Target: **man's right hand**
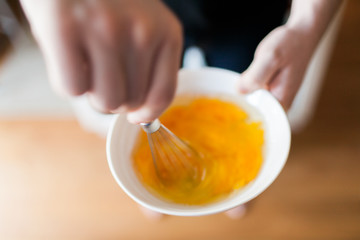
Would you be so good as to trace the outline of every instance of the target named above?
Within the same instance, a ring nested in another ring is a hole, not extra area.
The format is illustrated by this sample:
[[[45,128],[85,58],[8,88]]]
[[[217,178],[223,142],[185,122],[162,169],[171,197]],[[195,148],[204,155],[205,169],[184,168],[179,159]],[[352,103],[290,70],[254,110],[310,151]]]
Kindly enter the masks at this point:
[[[155,119],[163,112],[173,99],[182,50],[182,26],[172,12],[159,0],[59,0],[21,0],[23,7],[28,18],[35,37],[44,55],[51,82],[56,91],[64,95],[76,96],[88,93],[91,102],[96,109],[103,112],[127,112],[129,120],[134,123],[147,122]]]

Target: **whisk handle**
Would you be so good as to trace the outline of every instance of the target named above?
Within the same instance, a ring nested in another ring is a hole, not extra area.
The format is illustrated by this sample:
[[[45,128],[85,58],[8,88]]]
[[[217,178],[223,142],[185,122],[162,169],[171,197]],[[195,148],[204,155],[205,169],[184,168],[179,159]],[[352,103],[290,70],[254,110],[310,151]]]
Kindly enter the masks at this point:
[[[145,132],[149,133],[153,133],[155,132],[160,128],[161,124],[159,120],[157,119],[154,120],[154,121],[147,123],[140,123],[140,124],[144,130]]]

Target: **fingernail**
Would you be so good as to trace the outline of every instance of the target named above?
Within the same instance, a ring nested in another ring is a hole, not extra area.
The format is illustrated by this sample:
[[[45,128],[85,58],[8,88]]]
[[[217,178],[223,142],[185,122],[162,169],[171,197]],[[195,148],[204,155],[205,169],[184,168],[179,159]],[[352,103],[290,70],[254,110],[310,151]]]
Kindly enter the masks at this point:
[[[243,88],[238,88],[238,89],[240,93],[244,94],[248,93],[247,89]]]
[[[132,112],[127,114],[127,118],[130,123],[138,124],[141,123],[153,121],[155,118],[153,117],[154,115],[152,111],[148,108],[141,108],[140,110]]]
[[[237,87],[238,91],[243,94],[245,94],[249,92],[249,89],[245,87],[242,85],[238,84]]]
[[[129,109],[125,106],[120,106],[120,107],[116,109],[111,111],[113,113],[123,114],[127,112],[128,110]]]
[[[249,91],[248,90],[244,85],[245,85],[243,81],[243,78],[241,78],[237,81],[236,88],[240,93],[245,94]]]

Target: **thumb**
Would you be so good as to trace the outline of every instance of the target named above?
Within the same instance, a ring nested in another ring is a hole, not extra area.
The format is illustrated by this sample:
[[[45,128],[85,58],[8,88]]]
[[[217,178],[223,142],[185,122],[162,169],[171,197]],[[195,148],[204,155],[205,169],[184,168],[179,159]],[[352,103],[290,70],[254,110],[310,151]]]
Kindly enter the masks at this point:
[[[266,51],[259,52],[255,54],[255,58],[247,70],[242,73],[237,85],[238,90],[243,93],[248,93],[262,88],[267,89],[269,85],[272,80],[280,70],[280,63],[278,59],[275,54],[271,51],[267,51],[264,49]]]

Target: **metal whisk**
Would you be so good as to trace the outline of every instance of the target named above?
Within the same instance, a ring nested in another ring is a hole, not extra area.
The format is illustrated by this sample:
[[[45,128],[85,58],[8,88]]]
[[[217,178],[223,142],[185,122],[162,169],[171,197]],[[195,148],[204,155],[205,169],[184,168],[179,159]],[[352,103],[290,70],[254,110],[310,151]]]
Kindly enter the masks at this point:
[[[141,125],[147,134],[153,160],[158,177],[165,186],[179,189],[180,188],[184,190],[191,190],[198,186],[204,178],[206,171],[204,166],[202,157],[191,147],[162,125],[158,119],[157,119],[149,123],[141,123]]]

